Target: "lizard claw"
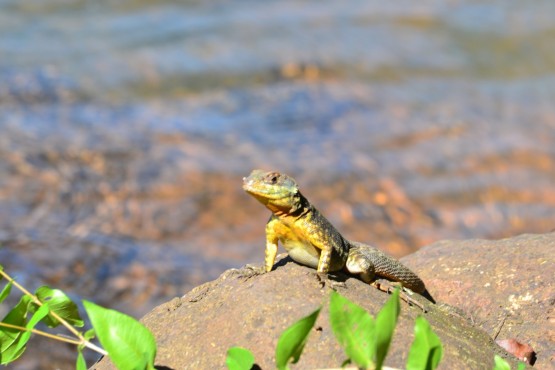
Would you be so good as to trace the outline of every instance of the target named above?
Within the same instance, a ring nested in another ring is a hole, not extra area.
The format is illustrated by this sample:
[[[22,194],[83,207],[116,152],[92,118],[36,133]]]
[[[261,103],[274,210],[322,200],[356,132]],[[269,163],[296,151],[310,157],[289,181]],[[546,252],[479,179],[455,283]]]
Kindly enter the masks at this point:
[[[410,305],[414,305],[414,306],[418,307],[426,314],[427,310],[422,303],[412,297],[412,295],[415,293],[410,290],[406,288],[402,288],[400,292],[400,293],[399,297]]]
[[[324,288],[328,279],[327,275],[326,273],[316,272],[315,271],[316,280],[317,278],[319,285],[320,283],[321,288]]]
[[[425,314],[427,311],[423,304],[418,301],[412,297],[413,293],[410,289],[406,288],[399,284],[389,282],[385,284],[383,284],[377,281],[370,283],[379,290],[387,293],[392,295],[395,286],[400,285],[401,288],[399,293],[399,298],[409,304],[409,305],[419,307]]]

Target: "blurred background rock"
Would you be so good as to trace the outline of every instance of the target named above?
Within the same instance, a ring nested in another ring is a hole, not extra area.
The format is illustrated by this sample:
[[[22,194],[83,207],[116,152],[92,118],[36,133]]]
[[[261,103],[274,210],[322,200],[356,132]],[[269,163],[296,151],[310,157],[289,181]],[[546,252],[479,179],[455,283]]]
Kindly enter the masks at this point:
[[[30,290],[44,284],[63,289],[74,298],[85,298],[139,317],[158,304],[218,276],[224,269],[263,261],[264,228],[269,213],[241,190],[241,179],[254,168],[277,169],[296,177],[304,193],[347,237],[374,244],[399,257],[440,238],[499,238],[526,232],[547,232],[555,228],[555,104],[555,3],[548,1],[395,1],[302,2],[292,1],[148,1],[6,0],[0,6],[0,263]],[[71,368],[75,349],[30,342],[34,352],[12,368]]]

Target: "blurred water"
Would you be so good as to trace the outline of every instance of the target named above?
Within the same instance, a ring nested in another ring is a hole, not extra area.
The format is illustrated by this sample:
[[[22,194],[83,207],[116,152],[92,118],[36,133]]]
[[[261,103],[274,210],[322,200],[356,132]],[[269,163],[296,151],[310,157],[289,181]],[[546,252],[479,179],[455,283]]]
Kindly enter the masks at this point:
[[[555,108],[552,102],[555,95],[555,3],[548,1],[394,1],[303,2],[289,1],[205,1],[53,1],[0,1],[0,243],[0,263],[32,289],[45,283],[136,315],[217,275],[227,268],[263,260],[263,225],[268,213],[241,191],[241,178],[256,167],[280,169],[295,176],[306,194],[347,237],[373,243],[399,257],[439,238],[503,237],[523,232],[546,232],[555,228]],[[33,368],[36,364],[27,361],[19,368]]]
[[[553,69],[554,46],[552,42],[554,5],[550,1],[418,2],[401,1],[390,4],[374,1],[351,1],[347,3],[272,1],[203,2],[79,1],[25,2],[5,1],[1,4],[0,25],[0,69],[7,84],[16,90],[25,90],[43,97],[55,93],[125,101],[131,97],[147,95],[166,96],[224,87],[244,87],[278,80],[285,64],[312,65],[329,78],[349,78],[369,82],[428,77],[436,78],[491,79],[524,79],[549,74]]]

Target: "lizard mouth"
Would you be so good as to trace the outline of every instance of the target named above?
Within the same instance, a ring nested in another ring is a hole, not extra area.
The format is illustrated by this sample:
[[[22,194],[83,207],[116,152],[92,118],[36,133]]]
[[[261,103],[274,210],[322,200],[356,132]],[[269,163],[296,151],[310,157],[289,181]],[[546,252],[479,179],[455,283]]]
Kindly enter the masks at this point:
[[[296,184],[289,176],[281,174],[275,171],[271,171],[253,170],[249,176],[243,178],[243,189],[248,193],[256,198],[264,204],[282,201],[288,199],[298,191]]]
[[[277,199],[282,196],[276,196],[275,192],[273,192],[270,186],[265,186],[259,183],[257,184],[255,180],[244,177],[243,180],[243,190],[252,195],[257,196],[261,196],[265,198],[273,199]]]
[[[288,196],[281,188],[273,184],[269,184],[264,182],[259,181],[259,179],[250,177],[243,177],[243,190],[248,193],[260,200],[278,200],[284,198]]]

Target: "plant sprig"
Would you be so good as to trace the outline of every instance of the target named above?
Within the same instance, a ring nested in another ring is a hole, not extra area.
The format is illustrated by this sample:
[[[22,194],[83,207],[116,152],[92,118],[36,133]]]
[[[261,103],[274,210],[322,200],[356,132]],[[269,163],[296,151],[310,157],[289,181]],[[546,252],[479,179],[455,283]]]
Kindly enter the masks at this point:
[[[400,310],[399,297],[399,292],[397,288],[375,318],[369,314],[361,307],[335,291],[331,293],[329,304],[329,317],[332,330],[337,340],[343,348],[348,358],[343,364],[354,363],[356,368],[383,370],[396,370],[383,364],[390,345]],[[407,362],[407,368],[414,370],[433,370],[438,366],[443,354],[443,350],[440,340],[423,317],[418,317],[415,326],[415,338],[410,350]],[[296,363],[299,359],[309,334],[315,323],[321,308],[317,310],[293,324],[283,332],[278,341],[276,352],[276,366],[280,369],[288,369],[289,362]],[[250,370],[254,362],[254,357],[249,350],[239,347],[233,347],[229,350],[226,362],[229,370]]]
[[[81,350],[88,348],[104,356],[109,356],[117,368],[124,370],[131,369],[154,369],[154,361],[156,353],[156,344],[152,333],[138,321],[120,312],[104,308],[88,301],[83,301],[85,309],[92,323],[93,329],[83,333],[75,328],[84,327],[84,321],[80,317],[77,306],[67,295],[60,290],[44,286],[37,289],[34,294],[29,291],[4,271],[0,264],[0,277],[8,281],[0,293],[0,303],[8,297],[13,286],[23,293],[18,303],[8,313],[0,323],[0,364],[8,364],[18,359],[23,353],[32,334],[40,335],[52,339],[76,345],[78,353],[76,365],[77,370],[86,370],[86,364]],[[68,330],[73,337],[68,337],[39,330],[34,328],[38,323],[42,323],[52,328],[62,325]],[[104,349],[90,341],[96,334]]]
[[[85,339],[81,333],[65,320],[59,316],[57,312],[53,310],[49,310],[49,314],[68,330],[78,339],[76,340],[55,335],[34,329],[30,329],[7,323],[0,322],[0,326],[9,327],[23,331],[30,331],[35,334],[70,343],[86,347],[104,356],[109,354],[104,349]],[[40,307],[45,304],[35,295],[30,292],[4,271],[0,265],[0,275],[8,281],[8,284],[13,285],[25,295],[31,299],[33,303]],[[46,287],[42,287],[38,289],[44,288],[52,290],[52,289]]]

